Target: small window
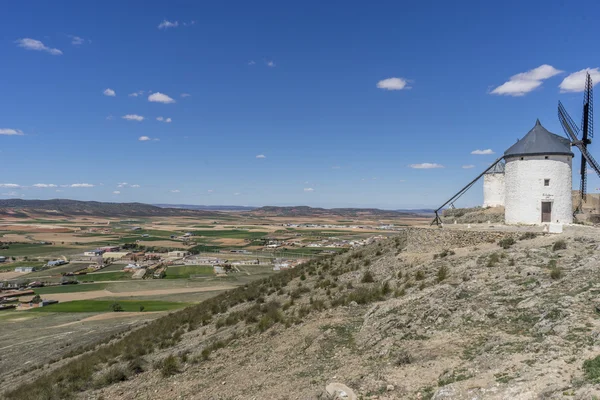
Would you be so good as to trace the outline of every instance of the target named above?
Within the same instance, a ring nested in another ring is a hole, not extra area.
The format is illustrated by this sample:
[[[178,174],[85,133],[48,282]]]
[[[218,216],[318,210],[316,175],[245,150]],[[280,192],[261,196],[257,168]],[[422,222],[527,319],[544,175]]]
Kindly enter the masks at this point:
[[[520,160],[524,160],[523,156],[522,158],[521,156]]]
[[[550,184],[550,179],[544,179],[544,186],[549,186]]]
[[[545,159],[549,159],[549,157],[547,156],[545,156]]]

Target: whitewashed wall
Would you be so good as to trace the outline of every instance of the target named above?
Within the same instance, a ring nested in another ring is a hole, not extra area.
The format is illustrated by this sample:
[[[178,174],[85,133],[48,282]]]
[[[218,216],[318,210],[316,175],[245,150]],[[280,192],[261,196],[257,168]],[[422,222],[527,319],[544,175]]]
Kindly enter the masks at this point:
[[[505,177],[503,173],[496,173],[492,174],[484,174],[483,190],[484,198],[483,207],[491,207],[504,206],[505,200]]]
[[[547,160],[542,156],[524,156],[522,161],[519,156],[506,158],[505,177],[505,223],[510,224],[541,224],[541,204],[543,200],[552,202],[552,222],[565,223],[573,223],[572,198],[571,194],[572,188],[572,156],[554,156],[550,155]],[[544,186],[544,179],[551,179],[548,187]]]

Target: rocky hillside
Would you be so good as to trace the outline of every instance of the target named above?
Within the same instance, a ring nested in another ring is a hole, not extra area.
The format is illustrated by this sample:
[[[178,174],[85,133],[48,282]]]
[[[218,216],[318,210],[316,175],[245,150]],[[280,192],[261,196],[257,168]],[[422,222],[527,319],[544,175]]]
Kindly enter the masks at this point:
[[[116,216],[138,217],[165,216],[201,216],[218,215],[217,213],[209,211],[193,210],[170,208],[164,208],[142,203],[116,203],[89,201],[81,201],[66,199],[38,200],[6,199],[8,200],[0,200],[0,215],[19,217],[27,217],[31,215],[76,216],[88,215],[91,216],[103,216],[107,217]]]
[[[6,399],[56,399],[74,397],[85,399],[431,399],[593,399],[600,395],[600,253],[598,229],[572,226],[561,237],[534,233],[408,229],[395,237],[335,257],[317,260],[267,279],[253,283],[155,321],[131,333],[90,349],[81,349],[86,353],[30,374],[25,385],[3,394]]]

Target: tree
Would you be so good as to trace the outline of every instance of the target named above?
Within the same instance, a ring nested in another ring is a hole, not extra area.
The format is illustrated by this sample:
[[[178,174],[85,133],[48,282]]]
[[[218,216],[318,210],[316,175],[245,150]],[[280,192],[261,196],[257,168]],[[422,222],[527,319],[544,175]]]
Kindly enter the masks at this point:
[[[118,303],[116,302],[111,305],[112,312],[122,312],[123,310],[122,306]]]

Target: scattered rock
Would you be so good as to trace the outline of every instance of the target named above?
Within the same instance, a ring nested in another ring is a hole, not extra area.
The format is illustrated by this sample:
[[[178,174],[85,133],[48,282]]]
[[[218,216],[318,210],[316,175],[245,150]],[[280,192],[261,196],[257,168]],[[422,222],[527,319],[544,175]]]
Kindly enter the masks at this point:
[[[353,391],[345,385],[341,383],[331,383],[326,386],[326,390],[329,396],[334,400],[357,400],[357,397]]]

